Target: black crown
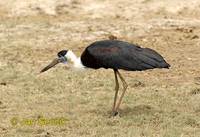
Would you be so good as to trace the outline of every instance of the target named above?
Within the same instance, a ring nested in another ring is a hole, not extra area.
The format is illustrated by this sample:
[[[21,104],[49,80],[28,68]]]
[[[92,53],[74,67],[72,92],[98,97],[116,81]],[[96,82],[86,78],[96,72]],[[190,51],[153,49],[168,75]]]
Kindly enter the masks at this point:
[[[59,56],[57,57],[64,57],[68,51],[69,50],[63,50],[59,51],[57,55]]]

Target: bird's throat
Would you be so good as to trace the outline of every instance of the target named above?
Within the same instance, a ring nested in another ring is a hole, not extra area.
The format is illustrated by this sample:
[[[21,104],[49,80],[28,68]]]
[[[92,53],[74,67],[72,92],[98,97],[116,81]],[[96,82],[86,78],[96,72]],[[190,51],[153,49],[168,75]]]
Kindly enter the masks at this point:
[[[72,67],[79,69],[83,69],[86,67],[84,66],[83,65],[81,61],[80,57],[78,57],[70,50],[68,51],[66,56],[68,61],[67,61],[71,68]]]

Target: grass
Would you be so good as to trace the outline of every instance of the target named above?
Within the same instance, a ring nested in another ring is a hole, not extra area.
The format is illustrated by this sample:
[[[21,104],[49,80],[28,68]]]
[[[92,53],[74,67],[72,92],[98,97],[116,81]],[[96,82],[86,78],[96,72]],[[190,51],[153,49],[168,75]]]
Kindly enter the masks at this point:
[[[54,19],[41,15],[43,17],[23,18],[3,20],[0,25],[0,90],[0,133],[4,136],[86,136],[94,136],[98,137],[103,136],[114,137],[118,136],[153,137],[196,137],[200,136],[200,105],[199,100],[200,96],[199,91],[200,87],[198,83],[199,65],[198,59],[199,47],[197,44],[197,40],[181,39],[182,33],[172,29],[166,30],[165,34],[162,29],[155,28],[146,33],[147,42],[136,36],[133,36],[136,42],[146,46],[156,49],[163,54],[173,67],[169,70],[162,70],[156,69],[143,72],[131,72],[121,71],[129,86],[120,109],[120,117],[109,118],[112,106],[114,94],[114,75],[112,70],[107,70],[101,69],[97,71],[93,70],[88,70],[84,72],[76,72],[69,70],[61,64],[49,71],[41,75],[38,75],[39,70],[55,57],[57,52],[64,47],[73,50],[79,55],[86,45],[93,41],[107,37],[107,33],[102,35],[98,34],[98,27],[104,30],[108,22],[102,22],[95,24],[87,24],[87,21],[83,20],[83,24],[76,28],[70,29],[70,23],[73,27],[73,20],[68,24],[59,19]],[[67,120],[65,124],[56,126],[48,125],[23,125],[19,122],[27,119],[37,120],[42,117],[48,119],[65,117]],[[14,117],[18,118],[19,123],[13,127],[10,121]],[[163,33],[162,36],[155,37],[149,34],[156,32]],[[120,38],[132,42],[132,38],[124,36]],[[88,30],[84,25],[94,27]],[[173,43],[177,40],[183,44]],[[119,23],[122,28],[124,24],[120,21]],[[190,51],[187,51],[188,45],[190,45]],[[122,33],[128,33],[126,29]],[[192,63],[188,57],[194,60]],[[190,52],[195,50],[196,54]],[[173,33],[174,37],[170,37]],[[195,33],[199,31],[198,28]],[[153,37],[155,40],[153,44]]]

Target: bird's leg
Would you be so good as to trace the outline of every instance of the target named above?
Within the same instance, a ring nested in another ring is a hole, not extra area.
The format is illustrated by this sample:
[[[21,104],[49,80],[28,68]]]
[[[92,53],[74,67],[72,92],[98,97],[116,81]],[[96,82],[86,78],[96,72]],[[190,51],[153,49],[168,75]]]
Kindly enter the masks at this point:
[[[120,71],[116,71],[120,78],[122,82],[123,86],[123,91],[120,97],[116,107],[115,110],[117,112],[121,103],[123,97],[128,86],[126,82],[122,76],[119,72]]]
[[[117,76],[117,70],[114,70],[115,80],[116,84],[115,89],[115,93],[113,106],[112,111],[112,116],[113,116],[117,115],[117,111],[115,109],[117,99],[119,87],[119,84]]]

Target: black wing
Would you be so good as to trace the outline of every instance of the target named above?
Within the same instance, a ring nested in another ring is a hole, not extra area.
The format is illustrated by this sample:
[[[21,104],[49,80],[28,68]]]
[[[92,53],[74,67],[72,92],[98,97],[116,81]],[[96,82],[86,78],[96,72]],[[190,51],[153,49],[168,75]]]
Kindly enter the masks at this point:
[[[153,50],[148,48],[142,48],[138,46],[127,42],[116,40],[106,40],[102,41],[98,41],[94,43],[87,47],[81,56],[81,60],[84,66],[96,69],[103,67],[104,68],[120,69],[129,70],[135,71],[136,70],[143,70],[157,68],[169,68],[170,66],[163,58],[160,54]]]

